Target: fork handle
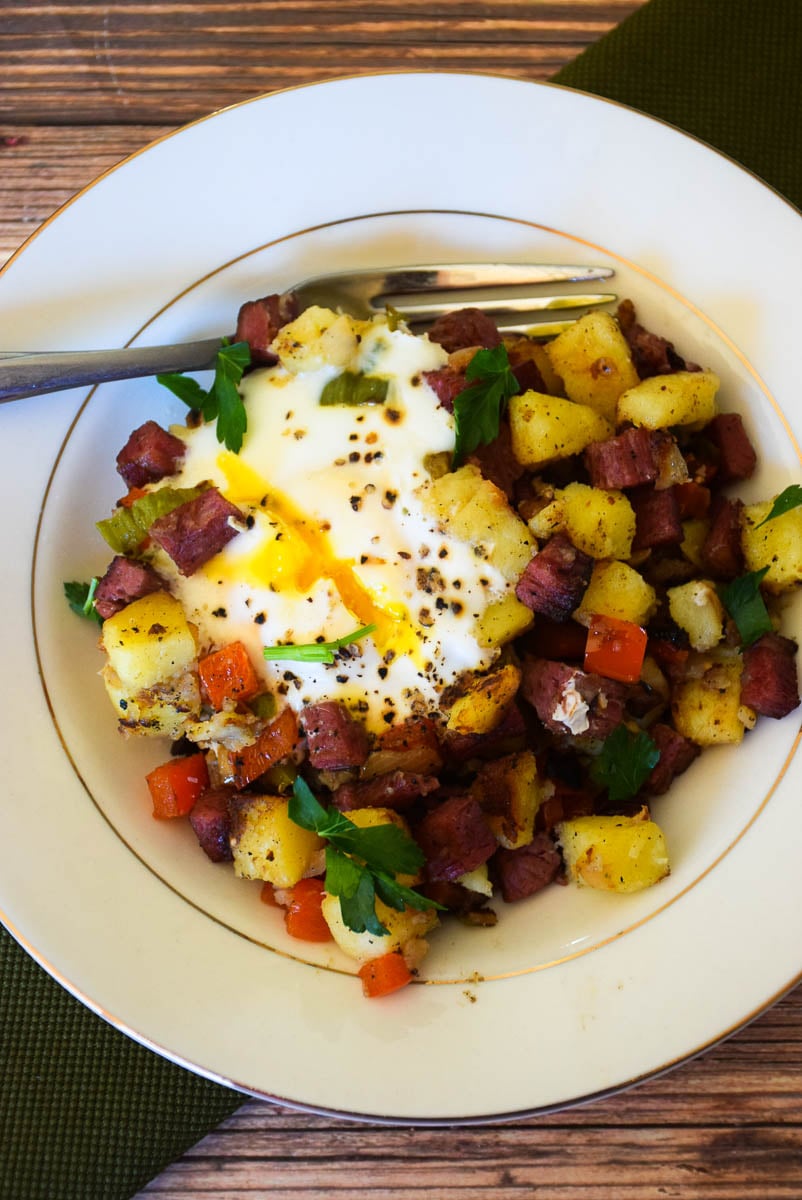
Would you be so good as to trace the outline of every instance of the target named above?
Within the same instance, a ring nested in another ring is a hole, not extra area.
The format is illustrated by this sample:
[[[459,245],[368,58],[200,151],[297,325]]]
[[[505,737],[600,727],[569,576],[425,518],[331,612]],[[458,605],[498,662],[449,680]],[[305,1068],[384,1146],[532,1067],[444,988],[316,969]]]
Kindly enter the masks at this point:
[[[164,373],[210,369],[214,366],[216,354],[222,343],[221,337],[194,342],[158,347],[138,347],[107,351],[47,352],[0,352],[0,403],[37,395],[116,380],[142,377]]]

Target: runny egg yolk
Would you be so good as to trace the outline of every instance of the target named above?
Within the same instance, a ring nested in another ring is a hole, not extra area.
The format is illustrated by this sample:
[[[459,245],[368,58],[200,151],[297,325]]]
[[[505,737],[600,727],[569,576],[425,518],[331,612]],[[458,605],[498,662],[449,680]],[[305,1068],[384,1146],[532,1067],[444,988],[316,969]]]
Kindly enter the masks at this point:
[[[216,560],[205,568],[208,575],[259,587],[308,593],[314,584],[323,579],[330,580],[358,626],[375,625],[373,638],[380,653],[407,654],[415,660],[421,659],[420,642],[405,605],[381,594],[387,589],[366,589],[357,577],[352,561],[340,559],[333,554],[327,533],[320,523],[302,513],[292,501],[278,493],[250,466],[235,454],[225,451],[218,456],[217,465],[226,480],[225,496],[233,503],[257,509],[264,516],[255,518],[263,528],[263,535],[252,551],[231,561]]]

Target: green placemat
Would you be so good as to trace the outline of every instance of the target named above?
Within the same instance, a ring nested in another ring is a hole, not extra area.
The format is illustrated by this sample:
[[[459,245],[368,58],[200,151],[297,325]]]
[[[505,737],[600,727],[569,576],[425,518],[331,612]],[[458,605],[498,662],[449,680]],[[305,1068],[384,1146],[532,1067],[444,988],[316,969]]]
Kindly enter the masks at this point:
[[[241,1094],[203,1080],[158,1058],[103,1023],[54,982],[0,929],[0,1200],[125,1200],[241,1104]],[[802,200],[802,0],[653,0],[556,76],[558,82],[617,100],[667,121],[708,142],[753,171],[800,207]]]

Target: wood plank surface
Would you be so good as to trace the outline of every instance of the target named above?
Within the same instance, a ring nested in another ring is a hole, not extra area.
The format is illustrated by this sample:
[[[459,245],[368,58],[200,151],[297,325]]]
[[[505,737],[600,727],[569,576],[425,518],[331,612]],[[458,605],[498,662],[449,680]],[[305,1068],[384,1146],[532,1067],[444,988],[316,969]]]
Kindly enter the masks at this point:
[[[483,70],[532,79],[545,79],[633,11],[644,0],[405,0],[186,0],[54,1],[9,0],[0,6],[0,264],[67,199],[116,162],[178,125],[258,93],[349,73],[393,69]],[[550,1200],[799,1200],[802,1195],[802,989],[798,989],[750,1026],[697,1060],[617,1096],[555,1114],[502,1124],[450,1129],[405,1129],[337,1121],[251,1101],[141,1191],[140,1200],[317,1200],[346,1197],[406,1200],[426,1193],[436,1200],[496,1200],[527,1196]]]

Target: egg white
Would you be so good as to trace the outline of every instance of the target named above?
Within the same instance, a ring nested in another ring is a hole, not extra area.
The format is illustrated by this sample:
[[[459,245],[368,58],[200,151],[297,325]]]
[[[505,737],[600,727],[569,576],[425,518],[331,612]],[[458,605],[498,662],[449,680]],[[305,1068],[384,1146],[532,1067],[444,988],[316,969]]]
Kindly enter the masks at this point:
[[[506,595],[510,586],[471,545],[448,534],[424,508],[416,491],[431,477],[425,461],[433,454],[454,452],[454,421],[422,376],[448,361],[441,346],[377,319],[363,332],[354,368],[390,381],[384,404],[320,406],[321,389],[340,369],[329,365],[289,373],[281,364],[249,373],[241,385],[249,425],[238,456],[220,447],[213,424],[180,431],[188,449],[171,486],[188,487],[209,479],[244,515],[247,525],[210,563],[185,579],[162,551],[155,562],[198,630],[202,651],[242,640],[266,686],[294,709],[325,699],[341,699],[375,732],[414,713],[437,710],[439,694],[465,670],[488,668],[497,652],[478,645],[475,624],[490,603]],[[264,647],[331,641],[375,622],[377,631],[339,652],[333,664],[265,661]]]

